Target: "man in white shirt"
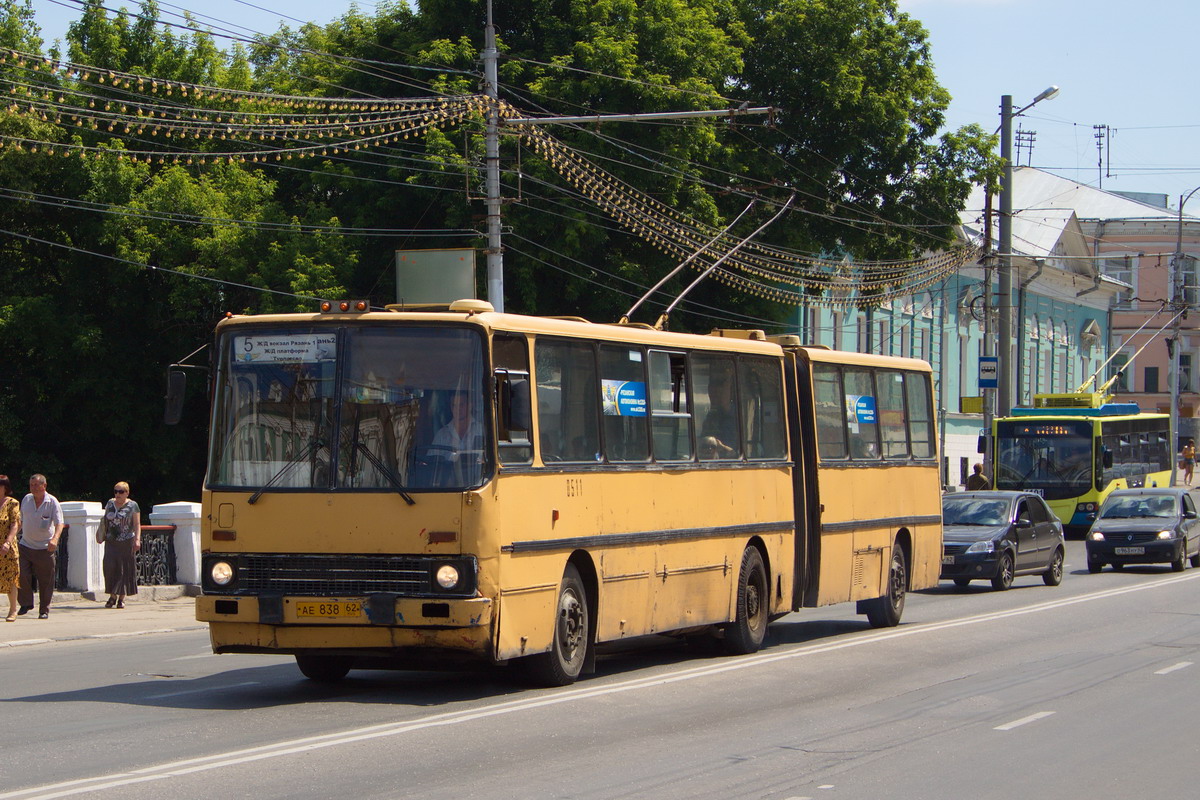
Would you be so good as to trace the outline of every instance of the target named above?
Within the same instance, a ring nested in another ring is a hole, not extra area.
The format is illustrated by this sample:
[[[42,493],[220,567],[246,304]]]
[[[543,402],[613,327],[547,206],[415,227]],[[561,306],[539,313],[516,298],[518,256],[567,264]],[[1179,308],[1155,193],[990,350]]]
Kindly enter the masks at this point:
[[[29,481],[30,492],[21,501],[22,532],[19,547],[20,578],[18,615],[25,615],[33,606],[32,581],[36,578],[39,590],[39,619],[47,619],[56,579],[56,554],[64,523],[61,506],[57,498],[47,492],[47,480],[44,475],[34,474]]]
[[[463,391],[455,391],[451,398],[451,420],[435,434],[431,443],[435,458],[453,463],[455,483],[462,484],[474,483],[472,469],[477,471],[482,455],[483,444],[482,435],[482,427],[478,419],[472,417],[467,393]]]

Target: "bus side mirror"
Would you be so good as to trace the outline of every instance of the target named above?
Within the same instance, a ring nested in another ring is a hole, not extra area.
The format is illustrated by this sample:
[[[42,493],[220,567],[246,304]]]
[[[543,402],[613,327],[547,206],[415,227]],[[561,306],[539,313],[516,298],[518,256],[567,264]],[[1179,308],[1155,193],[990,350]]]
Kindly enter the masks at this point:
[[[986,454],[986,434],[979,434],[977,441],[977,453],[982,454]]]
[[[180,370],[167,370],[167,388],[165,402],[164,424],[169,425],[179,424],[182,414],[186,385],[186,373]]]
[[[509,381],[510,397],[508,405],[508,413],[507,426],[509,430],[532,431],[531,397],[529,380],[525,378],[514,378]]]
[[[1102,452],[1102,463],[1105,468],[1111,468],[1113,465],[1113,454],[1111,450],[1106,447]]]

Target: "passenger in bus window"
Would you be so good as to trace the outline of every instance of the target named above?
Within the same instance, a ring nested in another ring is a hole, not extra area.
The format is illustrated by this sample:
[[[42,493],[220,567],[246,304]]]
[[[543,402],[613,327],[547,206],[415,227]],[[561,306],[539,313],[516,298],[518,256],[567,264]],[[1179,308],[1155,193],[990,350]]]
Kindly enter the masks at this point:
[[[699,452],[701,460],[735,459],[739,454],[739,439],[737,413],[734,400],[733,383],[729,376],[723,373],[717,373],[710,379],[709,394],[710,407],[702,426]]]

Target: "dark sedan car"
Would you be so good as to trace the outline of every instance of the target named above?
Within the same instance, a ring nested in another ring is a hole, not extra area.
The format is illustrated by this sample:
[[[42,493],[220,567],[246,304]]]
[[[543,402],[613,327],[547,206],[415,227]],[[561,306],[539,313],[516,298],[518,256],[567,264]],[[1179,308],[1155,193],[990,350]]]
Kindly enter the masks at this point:
[[[1037,494],[1017,491],[980,491],[946,494],[943,498],[943,556],[941,579],[953,579],[956,585],[965,588],[974,579],[990,579],[995,590],[1004,590],[1010,587],[1016,575],[1040,574],[1047,586],[1058,586],[1062,581],[1065,546],[1062,524]]]
[[[1089,572],[1098,573],[1106,563],[1119,570],[1126,564],[1169,563],[1174,571],[1183,571],[1189,558],[1193,567],[1200,567],[1200,535],[1196,508],[1186,488],[1152,488],[1115,490],[1105,501],[1085,539]]]

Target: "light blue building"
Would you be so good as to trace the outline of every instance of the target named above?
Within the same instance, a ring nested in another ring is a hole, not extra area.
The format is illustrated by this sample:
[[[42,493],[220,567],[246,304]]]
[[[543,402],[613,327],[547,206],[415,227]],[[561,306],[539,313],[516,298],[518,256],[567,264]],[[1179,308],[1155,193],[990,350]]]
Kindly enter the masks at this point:
[[[1034,393],[1074,391],[1103,365],[1108,355],[1110,309],[1116,296],[1129,285],[1104,275],[1073,211],[1060,209],[1022,209],[1013,217],[1012,344],[1010,356],[1016,375],[1014,405],[1030,405]],[[919,358],[932,363],[940,422],[945,485],[961,487],[970,471],[970,465],[983,459],[977,452],[978,435],[984,426],[978,365],[984,343],[984,264],[972,264],[925,292],[891,300],[873,308],[842,310],[812,307],[798,309],[795,323],[804,342],[840,349]],[[965,241],[982,242],[982,192],[977,205],[969,202],[961,230]],[[998,329],[995,316],[996,270],[992,268],[992,336]]]

